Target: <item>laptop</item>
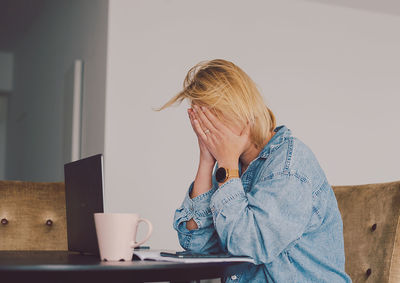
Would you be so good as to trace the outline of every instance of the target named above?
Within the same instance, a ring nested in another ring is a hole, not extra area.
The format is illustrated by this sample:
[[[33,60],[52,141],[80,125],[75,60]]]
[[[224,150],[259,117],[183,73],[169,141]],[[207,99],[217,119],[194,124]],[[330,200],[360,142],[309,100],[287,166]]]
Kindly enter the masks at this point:
[[[99,255],[98,243],[96,233],[93,214],[99,212],[104,212],[104,203],[103,199],[104,185],[103,162],[103,154],[98,154],[93,156],[76,161],[68,163],[64,165],[65,188],[66,204],[67,228],[68,251]]]

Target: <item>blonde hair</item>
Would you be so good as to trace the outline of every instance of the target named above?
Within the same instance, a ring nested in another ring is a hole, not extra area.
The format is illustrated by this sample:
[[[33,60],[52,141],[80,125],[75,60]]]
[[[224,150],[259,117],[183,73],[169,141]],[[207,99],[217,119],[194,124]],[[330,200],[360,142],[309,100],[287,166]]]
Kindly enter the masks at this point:
[[[203,61],[197,64],[188,71],[183,84],[183,90],[176,95],[165,104],[158,111],[162,110],[176,103],[181,103],[184,99],[188,99],[191,104],[208,107],[221,119],[222,117],[231,121],[239,122],[244,127],[248,122],[252,123],[250,134],[251,139],[258,149],[263,146],[267,137],[276,126],[276,120],[274,114],[265,104],[260,93],[255,84],[246,73],[232,62],[221,59],[217,59],[209,61]]]

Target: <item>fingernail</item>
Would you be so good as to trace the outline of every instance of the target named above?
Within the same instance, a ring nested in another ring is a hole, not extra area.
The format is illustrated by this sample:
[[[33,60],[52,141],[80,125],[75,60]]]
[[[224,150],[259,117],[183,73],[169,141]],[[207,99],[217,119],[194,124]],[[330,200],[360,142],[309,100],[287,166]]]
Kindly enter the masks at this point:
[[[205,111],[207,109],[205,108],[207,107],[203,106],[201,107],[202,111]]]

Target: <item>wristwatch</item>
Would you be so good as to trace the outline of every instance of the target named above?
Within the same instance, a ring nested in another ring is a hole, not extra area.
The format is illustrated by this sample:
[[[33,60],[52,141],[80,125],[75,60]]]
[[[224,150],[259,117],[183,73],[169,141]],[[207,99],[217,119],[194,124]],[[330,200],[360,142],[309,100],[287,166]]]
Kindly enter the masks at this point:
[[[239,177],[239,170],[237,169],[228,169],[223,167],[219,167],[216,172],[216,180],[220,183],[224,183],[227,179],[231,177],[234,178]]]

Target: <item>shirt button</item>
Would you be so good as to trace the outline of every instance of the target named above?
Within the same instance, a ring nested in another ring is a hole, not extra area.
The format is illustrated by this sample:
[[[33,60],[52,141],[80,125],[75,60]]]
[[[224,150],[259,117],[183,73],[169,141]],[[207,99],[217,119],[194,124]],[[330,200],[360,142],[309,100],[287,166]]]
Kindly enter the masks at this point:
[[[238,276],[237,278],[237,275],[232,275],[231,278],[233,280],[237,280]]]

